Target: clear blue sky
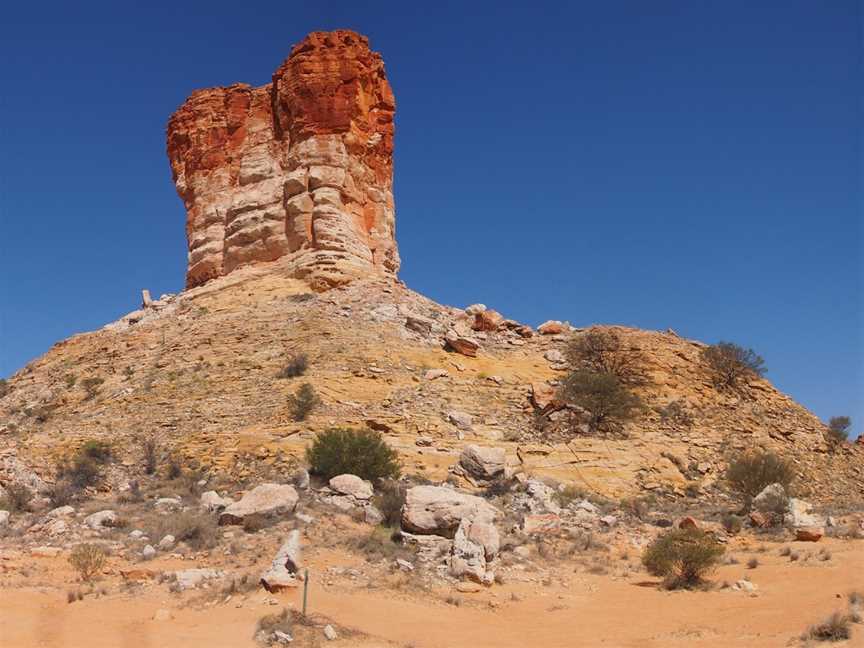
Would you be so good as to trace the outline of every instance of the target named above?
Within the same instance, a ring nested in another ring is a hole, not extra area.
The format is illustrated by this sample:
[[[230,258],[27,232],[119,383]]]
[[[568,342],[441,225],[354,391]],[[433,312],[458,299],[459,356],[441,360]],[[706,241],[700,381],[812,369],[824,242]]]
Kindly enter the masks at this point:
[[[185,266],[184,211],[171,183],[163,132],[169,115],[194,88],[237,82],[265,83],[293,45],[309,31],[347,27],[363,32],[383,55],[397,99],[396,177],[397,233],[403,261],[401,276],[411,287],[447,304],[485,303],[518,320],[568,319],[575,324],[618,323],[677,332],[706,341],[731,340],[758,350],[766,359],[771,380],[822,417],[849,413],[860,432],[864,418],[862,295],[862,53],[860,4],[857,0],[521,2],[255,2],[15,2],[4,5],[0,28],[0,67],[3,85],[0,121],[0,256],[0,375],[8,375],[64,337],[96,328],[137,307],[141,287],[158,294],[180,290]]]

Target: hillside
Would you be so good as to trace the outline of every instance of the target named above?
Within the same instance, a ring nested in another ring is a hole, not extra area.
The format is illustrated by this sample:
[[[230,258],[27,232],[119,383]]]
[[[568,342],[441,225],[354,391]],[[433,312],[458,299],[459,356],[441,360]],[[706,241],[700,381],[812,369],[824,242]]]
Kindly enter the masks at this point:
[[[367,280],[318,294],[276,262],[247,268],[176,296],[169,296],[98,331],[67,339],[14,375],[0,404],[6,482],[20,466],[12,456],[50,482],[56,458],[91,438],[110,440],[123,458],[122,467],[136,471],[141,460],[140,440],[150,434],[199,465],[241,478],[302,463],[304,448],[316,432],[332,426],[371,426],[382,431],[404,459],[406,471],[442,480],[466,444],[504,447],[514,471],[549,477],[609,496],[631,496],[647,490],[675,495],[713,492],[728,454],[757,446],[771,448],[796,461],[801,492],[816,500],[854,498],[864,492],[864,465],[860,443],[829,453],[821,421],[763,379],[751,380],[743,393],[717,392],[698,356],[703,345],[666,332],[616,328],[627,342],[643,351],[650,383],[640,389],[649,409],[620,435],[574,435],[571,439],[543,433],[536,424],[532,392],[563,378],[568,367],[556,356],[572,333],[527,336],[512,323],[496,331],[474,332],[464,311],[439,305],[390,280]],[[303,424],[291,421],[287,399],[303,381],[313,384],[324,402]],[[445,333],[456,328],[481,344],[476,358],[445,350]],[[282,379],[276,376],[294,353],[307,354],[310,368],[302,378]],[[685,403],[693,421],[688,425],[665,420],[657,411],[675,400]],[[90,398],[85,382],[99,382]]]

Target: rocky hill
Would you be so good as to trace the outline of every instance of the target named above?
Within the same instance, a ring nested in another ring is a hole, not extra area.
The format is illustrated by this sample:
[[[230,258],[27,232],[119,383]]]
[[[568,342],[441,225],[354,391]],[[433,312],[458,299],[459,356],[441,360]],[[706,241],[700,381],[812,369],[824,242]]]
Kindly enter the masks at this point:
[[[797,463],[799,490],[816,501],[864,496],[864,447],[857,443],[830,452],[823,423],[764,379],[754,378],[736,393],[717,391],[699,355],[704,345],[675,334],[613,327],[627,346],[643,354],[648,381],[638,389],[648,408],[618,435],[568,434],[550,401],[567,370],[564,346],[580,330],[553,320],[535,330],[478,305],[463,310],[436,304],[399,283],[392,189],[393,99],[380,58],[358,34],[342,31],[312,34],[297,46],[265,87],[240,85],[196,91],[168,122],[168,150],[177,189],[186,206],[189,261],[186,292],[152,301],[146,294],[142,308],[99,330],[64,340],[9,378],[0,401],[0,483],[23,479],[39,487],[53,480],[56,459],[91,438],[111,440],[121,458],[112,477],[118,483],[140,467],[142,438],[153,435],[189,463],[244,479],[287,470],[303,460],[303,450],[315,433],[332,426],[368,426],[381,431],[402,456],[406,472],[442,480],[467,444],[503,448],[512,473],[548,477],[613,498],[650,491],[672,497],[716,494],[727,455],[754,447],[773,448]],[[287,401],[303,381],[313,385],[323,402],[303,423],[293,422]],[[296,354],[306,354],[309,366],[302,378],[279,378],[283,366]],[[675,401],[687,416],[669,417],[666,407]]]

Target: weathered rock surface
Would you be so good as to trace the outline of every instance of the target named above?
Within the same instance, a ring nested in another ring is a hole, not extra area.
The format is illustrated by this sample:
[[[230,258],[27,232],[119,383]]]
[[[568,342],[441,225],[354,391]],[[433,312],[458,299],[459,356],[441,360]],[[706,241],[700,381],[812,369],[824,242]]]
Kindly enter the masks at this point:
[[[188,266],[186,288],[195,287],[242,266],[285,258],[297,277],[307,278],[318,289],[373,275],[395,275],[400,263],[394,236],[395,220],[392,186],[393,121],[395,102],[380,55],[370,50],[367,38],[348,30],[310,33],[274,73],[271,83],[256,88],[243,84],[195,91],[169,120],[167,148],[176,188],[187,209]]]
[[[300,543],[300,534],[299,530],[293,530],[280,548],[271,565],[261,577],[261,584],[270,592],[275,592],[287,588],[297,587],[298,582],[298,574],[300,567],[301,548]]]
[[[431,534],[452,538],[463,519],[481,522],[492,522],[498,514],[497,510],[482,498],[458,492],[448,488],[436,486],[416,486],[408,489],[402,515],[402,528],[410,533],[421,534]]]
[[[471,476],[479,479],[490,480],[503,475],[506,467],[506,454],[503,448],[482,447],[475,445],[467,445],[460,454],[459,463],[460,467]]]
[[[84,519],[84,524],[91,529],[98,530],[112,526],[116,523],[117,517],[116,513],[112,510],[104,510],[91,514]]]
[[[289,485],[266,483],[258,486],[248,492],[238,501],[228,506],[219,516],[219,525],[242,524],[245,517],[252,515],[272,516],[293,512],[297,504],[298,495],[295,489]]]
[[[459,525],[455,534],[452,546],[450,560],[450,569],[452,574],[457,577],[464,577],[485,584],[491,584],[494,578],[494,574],[490,569],[490,564],[497,555],[499,547],[499,538],[498,533],[494,525],[486,521],[463,519]]]
[[[358,500],[367,500],[371,498],[373,494],[373,486],[368,482],[355,475],[349,474],[344,474],[333,477],[329,482],[330,488],[340,494],[350,496]]]
[[[220,512],[235,502],[232,499],[220,496],[216,491],[207,491],[202,494],[200,500],[201,507],[211,512]]]

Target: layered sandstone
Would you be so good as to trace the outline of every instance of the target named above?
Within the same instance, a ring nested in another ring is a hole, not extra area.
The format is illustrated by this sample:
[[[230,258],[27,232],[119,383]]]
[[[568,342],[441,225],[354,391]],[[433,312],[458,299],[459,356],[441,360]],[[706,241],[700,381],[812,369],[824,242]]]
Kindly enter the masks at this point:
[[[188,266],[186,284],[189,289],[248,264],[284,259],[295,275],[322,289],[361,277],[394,275],[399,268],[392,187],[393,122],[395,104],[380,55],[370,50],[366,38],[351,31],[313,32],[295,47],[268,84],[257,88],[242,84],[196,91],[168,120],[168,151],[176,188],[187,209]]]

